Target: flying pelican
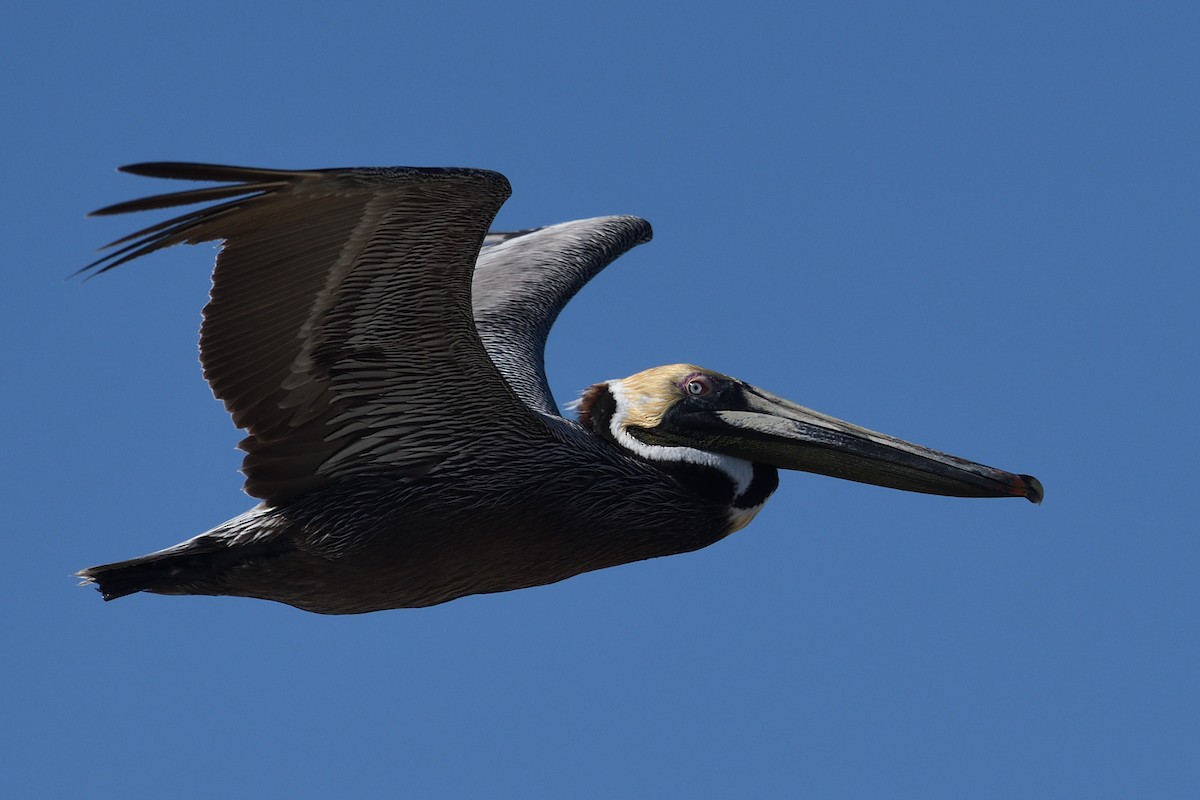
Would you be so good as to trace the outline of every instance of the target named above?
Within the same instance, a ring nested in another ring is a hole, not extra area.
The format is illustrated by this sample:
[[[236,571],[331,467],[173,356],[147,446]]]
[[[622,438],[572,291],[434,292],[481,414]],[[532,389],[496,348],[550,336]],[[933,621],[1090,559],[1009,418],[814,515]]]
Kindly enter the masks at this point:
[[[101,216],[221,200],[108,244],[120,247],[84,268],[99,273],[173,244],[223,240],[199,336],[204,377],[247,436],[241,443],[246,493],[262,501],[249,511],[171,548],[77,573],[110,600],[140,591],[179,595],[233,595],[277,601],[317,613],[344,614],[434,605],[472,594],[506,591],[557,582],[584,572],[706,547],[748,524],[778,485],[777,469],[800,470],[910,491],[954,496],[1043,498],[1040,481],[943,454],[820,414],[721,373],[684,363],[658,367],[585,389],[574,421],[561,416],[546,381],[542,356],[550,326],[569,299],[609,262],[652,237],[648,222],[632,216],[601,217],[509,233],[488,233],[490,223],[512,190],[498,172],[452,168],[380,168],[291,171],[183,163],[144,163],[121,168],[136,175],[223,184],[111,205],[93,213]]]

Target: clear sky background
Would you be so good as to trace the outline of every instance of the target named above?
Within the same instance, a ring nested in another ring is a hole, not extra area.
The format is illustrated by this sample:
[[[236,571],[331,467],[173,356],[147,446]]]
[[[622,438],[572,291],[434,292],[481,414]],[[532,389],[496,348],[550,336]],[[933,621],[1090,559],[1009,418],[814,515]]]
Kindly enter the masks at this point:
[[[3,159],[4,571],[0,794],[6,797],[1069,797],[1200,797],[1196,485],[1200,169],[1200,7],[1193,3],[233,3],[39,3],[9,8],[0,37]],[[518,228],[601,214],[638,213],[654,223],[657,238],[611,266],[566,311],[549,342],[550,381],[561,401],[591,383],[667,362],[693,361],[860,424],[1044,480],[1046,503],[924,497],[791,472],[753,525],[705,551],[585,575],[557,585],[414,610],[333,619],[249,599],[136,596],[108,605],[69,577],[75,569],[172,545],[250,507],[240,490],[238,434],[202,382],[194,344],[214,247],[180,248],[87,282],[66,278],[106,242],[158,217],[84,219],[91,208],[163,190],[163,183],[114,173],[119,164],[164,158],[291,168],[382,165],[478,166],[505,172],[515,189],[497,224]]]

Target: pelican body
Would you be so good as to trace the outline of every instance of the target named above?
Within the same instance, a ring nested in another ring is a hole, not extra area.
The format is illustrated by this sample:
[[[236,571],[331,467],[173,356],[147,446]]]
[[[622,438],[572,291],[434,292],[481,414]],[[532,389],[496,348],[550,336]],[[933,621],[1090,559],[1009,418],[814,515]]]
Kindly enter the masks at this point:
[[[199,341],[205,379],[247,436],[242,443],[246,492],[260,501],[256,507],[200,535],[156,553],[79,572],[109,600],[133,593],[245,596],[276,601],[317,613],[344,614],[437,604],[465,596],[545,585],[592,570],[704,548],[748,524],[778,485],[778,469],[801,470],[911,491],[945,495],[1042,498],[1040,482],[930,450],[820,414],[721,373],[688,364],[667,365],[589,387],[578,401],[578,419],[562,417],[550,393],[542,364],[545,340],[559,311],[588,280],[623,253],[651,238],[650,224],[631,216],[602,217],[504,234],[487,230],[511,188],[500,173],[469,169],[397,168],[288,171],[182,163],[145,163],[122,168],[137,175],[216,182],[220,185],[120,203],[94,213],[112,214],[218,201],[118,240],[112,252],[85,268],[101,272],[173,244],[223,240]]]

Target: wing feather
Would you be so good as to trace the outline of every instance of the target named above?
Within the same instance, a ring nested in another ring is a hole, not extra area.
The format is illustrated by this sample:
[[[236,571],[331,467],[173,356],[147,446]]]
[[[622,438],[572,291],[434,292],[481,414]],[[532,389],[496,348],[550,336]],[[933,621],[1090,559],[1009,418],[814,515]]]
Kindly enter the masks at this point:
[[[243,442],[247,493],[268,501],[282,502],[330,482],[361,474],[419,475],[501,429],[511,441],[540,440],[547,432],[489,360],[474,324],[471,307],[471,275],[489,224],[510,191],[504,176],[483,170],[406,168],[287,171],[182,163],[151,163],[123,168],[128,172],[155,177],[238,182],[232,185],[166,194],[110,206],[96,213],[111,214],[164,208],[215,200],[225,201],[159,223],[113,243],[122,247],[88,266],[97,273],[171,245],[224,239],[201,331],[201,363],[210,386],[248,436]]]
[[[509,233],[489,233],[490,244],[482,250],[474,276],[473,306],[476,325],[491,359],[523,401],[541,414],[559,415],[546,379],[544,365],[544,347],[551,327],[566,303],[596,274],[629,249],[650,240],[652,232],[649,222],[634,216],[611,216],[568,222],[547,227]]]

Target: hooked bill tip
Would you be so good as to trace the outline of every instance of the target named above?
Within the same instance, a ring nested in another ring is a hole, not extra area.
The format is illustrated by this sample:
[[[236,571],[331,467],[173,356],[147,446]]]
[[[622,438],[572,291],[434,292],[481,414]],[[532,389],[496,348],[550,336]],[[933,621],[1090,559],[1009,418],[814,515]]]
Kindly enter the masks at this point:
[[[1025,496],[1029,501],[1035,504],[1040,504],[1044,497],[1044,490],[1040,481],[1036,478],[1030,475],[1019,475],[1026,485]]]

